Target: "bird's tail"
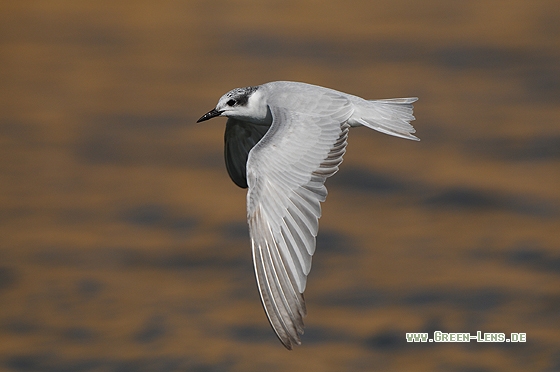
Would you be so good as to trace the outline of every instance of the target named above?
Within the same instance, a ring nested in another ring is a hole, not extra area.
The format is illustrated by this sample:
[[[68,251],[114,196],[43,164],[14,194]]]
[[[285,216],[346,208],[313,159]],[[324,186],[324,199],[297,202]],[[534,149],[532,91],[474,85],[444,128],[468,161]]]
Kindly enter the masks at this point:
[[[415,131],[414,127],[409,123],[416,119],[413,115],[413,104],[419,98],[413,97],[408,98],[402,98],[362,101],[356,105],[354,113],[348,122],[353,126],[357,126],[362,125],[386,134],[412,140],[419,140],[419,138],[413,135]]]

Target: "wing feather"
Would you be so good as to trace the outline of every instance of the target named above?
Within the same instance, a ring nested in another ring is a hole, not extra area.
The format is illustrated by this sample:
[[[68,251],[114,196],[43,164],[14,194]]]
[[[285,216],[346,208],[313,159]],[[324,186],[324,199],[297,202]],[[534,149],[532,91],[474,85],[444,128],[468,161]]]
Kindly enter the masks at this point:
[[[233,118],[228,118],[224,138],[225,145],[224,148],[224,156],[227,170],[230,177],[235,184],[242,188],[247,188],[246,169],[246,164],[250,150],[259,142],[269,129],[268,125],[258,125]]]
[[[264,309],[273,328],[282,343],[290,350],[294,344],[300,344],[300,336],[303,332],[303,321],[306,311],[303,295],[311,265],[312,256],[315,250],[318,220],[321,215],[321,204],[328,194],[323,182],[337,171],[345,151],[349,126],[346,122],[352,114],[354,108],[346,98],[330,92],[312,96],[313,102],[300,102],[300,97],[283,97],[283,102],[268,102],[274,120],[269,130],[249,153],[246,168],[249,191],[247,197],[247,209],[257,283]]]

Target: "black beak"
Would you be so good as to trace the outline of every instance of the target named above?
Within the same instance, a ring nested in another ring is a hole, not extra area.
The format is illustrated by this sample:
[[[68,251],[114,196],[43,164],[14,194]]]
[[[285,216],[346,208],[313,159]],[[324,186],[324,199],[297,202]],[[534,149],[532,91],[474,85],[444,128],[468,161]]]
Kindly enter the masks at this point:
[[[220,116],[223,111],[217,111],[215,108],[204,115],[199,119],[198,118],[197,123],[199,123],[210,119],[217,116]]]

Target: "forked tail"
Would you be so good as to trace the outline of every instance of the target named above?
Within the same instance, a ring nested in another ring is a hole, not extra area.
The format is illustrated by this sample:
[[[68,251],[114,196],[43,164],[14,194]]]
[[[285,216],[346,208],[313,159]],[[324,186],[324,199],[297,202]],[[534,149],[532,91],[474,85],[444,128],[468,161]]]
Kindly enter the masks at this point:
[[[402,98],[375,100],[362,100],[359,102],[352,102],[356,105],[354,113],[348,122],[353,126],[357,126],[362,125],[380,132],[394,136],[412,140],[419,140],[419,138],[413,135],[415,131],[414,127],[409,123],[416,119],[413,115],[413,104],[419,98],[413,97],[408,98]]]

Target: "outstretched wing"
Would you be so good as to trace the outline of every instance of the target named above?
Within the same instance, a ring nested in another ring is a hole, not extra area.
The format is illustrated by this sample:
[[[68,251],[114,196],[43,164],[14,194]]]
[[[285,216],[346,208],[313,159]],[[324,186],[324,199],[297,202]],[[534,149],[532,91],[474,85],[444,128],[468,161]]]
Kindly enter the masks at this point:
[[[303,321],[306,311],[303,295],[315,247],[315,240],[318,230],[318,220],[321,214],[320,202],[325,200],[327,192],[323,182],[337,171],[346,147],[349,126],[346,122],[353,112],[353,108],[346,98],[329,92],[322,92],[314,97],[312,102],[305,102],[297,97],[285,98],[275,106],[269,103],[273,118],[273,122],[268,132],[249,154],[247,165],[248,186],[247,207],[255,272],[262,303],[272,327],[286,348],[291,349],[293,344],[300,344],[300,336],[303,332]],[[286,105],[286,99],[292,100]]]
[[[246,167],[249,152],[261,139],[269,129],[269,125],[258,125],[232,118],[228,118],[225,131],[224,139],[225,143],[224,150],[224,154],[226,166],[228,173],[235,184],[242,188],[247,188]]]

